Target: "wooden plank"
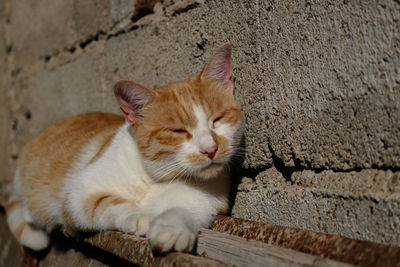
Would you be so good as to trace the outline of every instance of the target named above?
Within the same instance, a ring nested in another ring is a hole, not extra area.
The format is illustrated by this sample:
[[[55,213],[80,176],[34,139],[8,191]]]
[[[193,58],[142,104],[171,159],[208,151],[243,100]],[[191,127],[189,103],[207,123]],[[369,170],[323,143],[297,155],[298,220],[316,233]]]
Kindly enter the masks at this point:
[[[152,252],[151,248],[147,239],[119,232],[111,231],[104,231],[106,232],[101,232],[89,237],[83,238],[84,242],[92,246],[112,254],[130,262],[142,266],[189,266],[202,266],[224,267],[226,265],[216,260],[180,252],[174,252],[163,255],[158,255]]]
[[[258,241],[267,245],[271,245],[313,255],[318,257],[323,257],[335,261],[364,266],[400,266],[400,251],[399,247],[352,239],[344,237],[275,225],[222,216],[217,216],[212,228],[215,237],[204,238],[204,233],[208,230],[202,230],[199,241],[198,253],[205,253],[209,256],[227,263],[239,264],[247,260],[249,253],[254,253],[254,259],[265,267],[266,258],[260,258],[264,255],[254,251],[258,251],[259,244],[250,242],[249,246],[241,244],[240,248],[247,253],[237,250],[239,243],[235,243],[237,248],[231,248],[233,252],[225,251],[220,247],[230,248],[234,239],[231,235],[228,239],[217,239],[218,232]],[[194,265],[224,265],[220,262],[216,262],[209,259],[181,253],[169,253],[164,258],[152,255],[150,247],[145,239],[114,232],[103,232],[89,238],[85,238],[84,241],[100,249],[107,251],[131,262],[148,266],[187,263]],[[281,258],[279,253],[269,255],[272,266],[277,266],[278,259],[282,266],[299,266],[287,264],[311,265],[307,261],[294,262],[287,258]],[[8,195],[5,185],[0,185],[0,205],[5,205]],[[237,259],[237,255],[241,255],[241,259]],[[224,253],[229,256],[221,257]]]
[[[391,245],[380,244],[362,240],[357,240],[341,236],[322,233],[276,225],[223,216],[217,216],[211,228],[213,230],[249,239],[260,241],[270,245],[282,247],[313,255],[351,264],[365,266],[377,267],[400,266],[400,247]]]
[[[235,236],[206,229],[202,229],[199,235],[197,246],[197,253],[220,261],[225,263],[232,264],[239,267],[242,266],[278,266],[324,266],[337,267],[354,266],[348,264],[319,257],[280,247],[272,246],[265,243],[252,240],[248,240]]]

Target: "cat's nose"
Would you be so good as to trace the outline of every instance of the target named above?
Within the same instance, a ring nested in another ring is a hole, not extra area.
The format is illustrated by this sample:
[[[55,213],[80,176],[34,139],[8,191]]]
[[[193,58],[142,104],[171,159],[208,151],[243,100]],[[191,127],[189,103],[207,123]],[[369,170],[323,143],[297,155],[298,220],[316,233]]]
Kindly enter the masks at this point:
[[[215,143],[213,146],[206,147],[202,149],[201,150],[200,152],[205,155],[210,159],[212,160],[215,156],[216,153],[218,149],[218,147]]]

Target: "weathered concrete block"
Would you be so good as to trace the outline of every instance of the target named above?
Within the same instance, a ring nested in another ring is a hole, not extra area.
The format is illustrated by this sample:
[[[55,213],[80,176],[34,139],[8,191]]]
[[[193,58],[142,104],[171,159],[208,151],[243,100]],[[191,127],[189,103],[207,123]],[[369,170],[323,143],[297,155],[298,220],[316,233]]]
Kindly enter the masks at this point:
[[[122,28],[131,22],[132,16],[135,10],[136,0],[88,0],[84,1],[74,0],[74,13],[71,15],[74,20],[75,28],[79,42],[84,42],[94,37],[100,33],[105,34],[113,28]]]
[[[90,111],[101,111],[103,106],[102,99],[104,92],[104,65],[103,61],[104,53],[104,48],[103,43],[99,42],[83,54],[77,59],[65,65],[59,67],[53,70],[43,72],[34,79],[29,87],[26,91],[26,98],[32,101],[24,101],[21,103],[26,103],[32,114],[31,125],[35,127],[30,131],[34,134],[48,126],[51,123],[59,119]]]
[[[110,7],[112,1],[106,0],[94,0],[76,1],[70,1],[74,2],[73,13],[69,15],[74,21],[74,26],[76,33],[78,41],[82,42],[95,36],[100,32],[105,32],[112,28],[113,24],[113,20],[111,16]]]
[[[400,31],[398,19],[400,15],[400,5],[394,1],[364,1],[360,2],[346,1],[303,2],[286,0],[287,1],[260,1],[260,12],[257,43],[259,54],[257,65],[259,66],[259,86],[253,90],[245,89],[248,96],[245,100],[244,110],[248,117],[247,132],[256,132],[248,144],[250,148],[246,162],[249,167],[261,167],[265,164],[259,160],[270,156],[252,148],[269,145],[271,150],[287,166],[301,166],[309,168],[345,170],[364,168],[400,168],[400,70],[398,62],[400,62]],[[241,68],[242,73],[247,73],[249,69]]]
[[[135,0],[126,0],[122,1],[118,0],[84,1],[75,0],[71,1],[55,0],[36,1],[32,0],[12,0],[12,7],[11,17],[12,39],[13,47],[15,50],[15,67],[19,69],[24,68],[29,68],[31,64],[41,60],[48,60],[50,56],[54,56],[61,52],[75,47],[80,44],[84,45],[95,36],[101,33],[106,33],[114,27],[122,27],[121,23],[125,25],[130,19],[134,10]]]
[[[27,67],[34,62],[49,56],[53,55],[64,48],[72,45],[77,39],[77,35],[74,29],[74,22],[73,18],[74,6],[74,1],[52,0],[37,1],[33,0],[14,0],[12,3],[11,15],[12,39],[12,43],[15,54],[15,64],[17,68]]]
[[[107,40],[107,72],[111,87],[117,79],[128,78],[144,84],[150,87],[158,86],[187,78],[199,72],[216,47],[228,41],[237,47],[234,51],[234,66],[250,62],[252,59],[246,54],[255,38],[255,27],[250,29],[249,21],[254,25],[257,14],[253,8],[243,9],[241,4],[224,1],[211,1],[206,5],[201,5],[186,12],[168,17],[163,17],[150,24],[123,35]],[[232,23],[238,26],[232,29]],[[220,25],[213,29],[212,25]]]
[[[9,133],[11,130],[12,124],[12,120],[9,108],[8,101],[8,91],[6,85],[7,84],[4,78],[2,73],[0,73],[0,93],[3,97],[0,97],[1,116],[0,117],[0,145],[1,149],[0,158],[0,184],[7,181],[11,180],[12,176],[11,171],[9,167],[9,162],[11,161],[10,144],[10,138]]]
[[[357,239],[368,240],[381,243],[400,245],[400,172],[365,170],[359,172],[337,173],[330,171],[316,173],[312,171],[296,172],[292,175],[293,184],[287,181],[275,169],[271,168],[257,176],[255,182],[248,178],[239,187],[232,213],[236,217],[309,230],[340,235]]]
[[[104,53],[104,43],[100,42],[85,50],[87,51],[76,59],[67,64],[51,70],[47,70],[42,72],[30,80],[19,83],[20,88],[14,88],[16,101],[21,105],[14,114],[17,119],[17,126],[13,130],[14,142],[17,152],[17,156],[24,145],[34,136],[57,120],[85,112],[94,111],[103,111],[104,107],[103,98],[105,89],[104,84],[104,65],[103,61]]]
[[[7,181],[11,180],[11,172],[9,166],[10,156],[9,135],[9,131],[12,125],[12,119],[10,113],[10,109],[8,99],[8,86],[10,81],[8,73],[9,69],[9,63],[7,55],[8,55],[10,49],[7,44],[7,22],[8,12],[7,1],[1,1],[0,4],[0,72],[0,108],[0,146],[2,149],[0,155],[0,184]]]
[[[7,2],[5,1],[1,1],[0,4],[0,57],[2,61],[6,59],[7,48],[6,39],[6,29],[8,13],[7,10]],[[7,62],[3,62],[0,67],[3,74],[4,74],[4,71],[7,66]]]
[[[0,62],[1,60],[0,69],[0,86],[2,87],[6,86],[3,84],[7,78],[7,74],[9,62],[8,63],[7,55],[10,51],[11,47],[8,47],[7,41],[7,19],[9,14],[8,5],[8,1],[1,1],[0,4]],[[4,98],[4,94],[2,94],[2,98]]]
[[[111,17],[114,24],[119,24],[120,27],[122,27],[128,23],[131,19],[133,13],[134,13],[136,2],[136,0],[109,0]]]

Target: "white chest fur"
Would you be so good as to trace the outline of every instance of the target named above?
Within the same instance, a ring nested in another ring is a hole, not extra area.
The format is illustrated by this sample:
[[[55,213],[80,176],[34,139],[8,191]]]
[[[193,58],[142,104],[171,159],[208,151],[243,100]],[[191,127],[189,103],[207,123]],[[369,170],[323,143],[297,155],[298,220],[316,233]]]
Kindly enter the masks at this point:
[[[185,179],[179,179],[158,183],[153,181],[146,172],[129,124],[124,124],[117,133],[104,153],[95,162],[88,164],[95,153],[96,144],[90,144],[81,155],[78,162],[67,176],[63,193],[68,205],[68,209],[78,221],[83,228],[91,228],[92,223],[85,212],[84,206],[88,196],[101,192],[116,195],[130,202],[137,213],[149,214],[156,216],[171,208],[184,208],[191,212],[198,221],[209,221],[212,214],[216,214],[218,210],[226,208],[229,184],[228,175],[224,173],[214,179],[204,182],[185,182]]]

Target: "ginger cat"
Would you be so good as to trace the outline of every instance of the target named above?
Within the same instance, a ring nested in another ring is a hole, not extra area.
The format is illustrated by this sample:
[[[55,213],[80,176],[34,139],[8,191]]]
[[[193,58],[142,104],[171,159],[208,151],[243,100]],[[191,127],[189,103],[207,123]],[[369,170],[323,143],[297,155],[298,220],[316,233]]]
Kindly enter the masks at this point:
[[[199,74],[187,80],[160,87],[154,91],[131,81],[121,80],[114,87],[115,96],[125,117],[104,113],[89,113],[62,120],[49,127],[28,143],[20,158],[14,178],[13,192],[6,207],[8,225],[21,244],[34,250],[41,250],[49,246],[49,231],[60,225],[74,231],[97,230],[115,230],[147,237],[153,249],[163,252],[172,251],[189,251],[193,249],[198,231],[202,227],[209,227],[214,215],[228,211],[228,198],[230,179],[228,164],[238,150],[242,131],[243,115],[232,94],[234,87],[231,70],[231,46],[227,44],[219,48]]]

